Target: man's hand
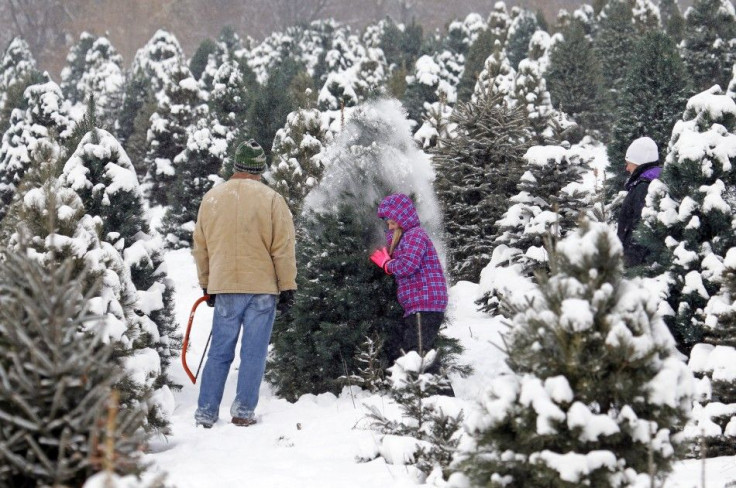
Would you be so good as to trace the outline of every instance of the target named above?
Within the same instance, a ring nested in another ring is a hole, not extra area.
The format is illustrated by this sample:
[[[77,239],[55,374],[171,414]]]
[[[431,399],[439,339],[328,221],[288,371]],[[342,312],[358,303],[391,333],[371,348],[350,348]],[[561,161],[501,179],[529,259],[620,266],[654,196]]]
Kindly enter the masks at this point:
[[[204,295],[209,297],[206,301],[206,304],[210,307],[214,307],[215,305],[216,298],[217,294],[208,294],[208,293],[206,288],[202,288],[203,292]]]
[[[384,247],[373,252],[370,257],[371,260],[388,274],[392,274],[388,270],[386,266],[391,260],[391,258],[385,246]]]
[[[290,310],[294,303],[295,297],[295,290],[285,290],[280,292],[279,296],[279,300],[277,306],[277,310],[283,315],[287,314]]]

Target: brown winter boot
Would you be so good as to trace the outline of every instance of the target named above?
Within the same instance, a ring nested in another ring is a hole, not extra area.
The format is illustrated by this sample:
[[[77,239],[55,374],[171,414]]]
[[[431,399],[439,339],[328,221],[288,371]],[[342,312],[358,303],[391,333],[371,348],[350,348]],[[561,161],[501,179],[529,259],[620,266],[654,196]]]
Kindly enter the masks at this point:
[[[244,427],[250,426],[256,423],[256,422],[255,418],[249,418],[233,417],[232,419],[232,423],[237,426]]]

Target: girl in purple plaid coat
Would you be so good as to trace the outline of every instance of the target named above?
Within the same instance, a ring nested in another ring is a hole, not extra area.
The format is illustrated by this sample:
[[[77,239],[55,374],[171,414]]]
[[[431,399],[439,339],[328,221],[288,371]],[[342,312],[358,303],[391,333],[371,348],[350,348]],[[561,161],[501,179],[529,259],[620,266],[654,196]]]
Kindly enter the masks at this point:
[[[378,209],[377,216],[387,222],[386,241],[388,248],[384,247],[371,254],[371,260],[388,274],[392,275],[396,278],[398,300],[404,310],[404,330],[395,341],[400,343],[397,348],[395,343],[393,348],[405,351],[415,350],[421,354],[433,348],[443,320],[448,301],[448,296],[446,282],[436,250],[430,238],[420,224],[419,218],[413,203],[409,197],[403,194],[394,194],[383,199]]]

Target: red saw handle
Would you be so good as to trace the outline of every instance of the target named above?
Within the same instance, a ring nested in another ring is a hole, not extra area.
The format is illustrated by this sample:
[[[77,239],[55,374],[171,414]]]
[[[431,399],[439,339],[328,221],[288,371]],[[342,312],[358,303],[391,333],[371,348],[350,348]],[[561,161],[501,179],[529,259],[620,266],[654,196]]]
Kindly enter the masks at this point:
[[[196,378],[189,368],[187,364],[186,357],[189,341],[190,332],[197,307],[203,302],[209,299],[209,295],[204,295],[195,301],[190,313],[187,327],[183,341],[181,357],[182,361],[183,368],[193,384],[196,384]]]

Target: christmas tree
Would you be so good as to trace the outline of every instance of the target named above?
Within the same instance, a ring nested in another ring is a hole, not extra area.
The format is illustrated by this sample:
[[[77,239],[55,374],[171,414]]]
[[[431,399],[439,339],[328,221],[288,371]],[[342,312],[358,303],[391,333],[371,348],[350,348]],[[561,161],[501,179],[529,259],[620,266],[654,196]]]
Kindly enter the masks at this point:
[[[40,82],[35,60],[26,41],[19,37],[14,37],[7,46],[0,60],[0,131],[4,133],[7,128],[12,110],[17,107],[25,89],[28,85]]]
[[[72,189],[80,196],[87,214],[101,220],[99,232],[102,239],[118,249],[125,260],[136,295],[135,311],[141,332],[137,340],[138,347],[149,347],[156,351],[160,367],[154,377],[148,381],[154,389],[176,387],[168,376],[168,367],[177,350],[180,339],[174,317],[173,284],[168,278],[163,260],[163,247],[160,239],[154,238],[144,217],[145,209],[142,192],[138,184],[133,166],[118,141],[109,133],[100,129],[93,129],[84,136],[76,150],[65,164],[60,177],[61,184]]]
[[[661,274],[665,284],[666,301],[663,305],[667,322],[681,350],[686,353],[702,338],[705,315],[704,309],[709,299],[718,292],[718,269],[728,249],[736,244],[732,227],[732,221],[736,208],[729,190],[736,182],[732,167],[736,162],[736,152],[729,148],[736,147],[736,102],[716,87],[690,98],[682,118],[674,127],[661,179],[651,182],[639,229],[639,240],[651,253],[647,260],[652,264],[646,272],[654,276]]]
[[[679,43],[682,39],[685,21],[681,11],[677,0],[661,0],[659,7],[662,25],[665,31],[675,42]]]
[[[144,186],[151,205],[168,205],[168,194],[176,177],[175,158],[185,149],[187,140],[187,128],[194,123],[196,119],[204,114],[198,85],[185,65],[171,74],[171,79],[165,89],[165,96],[159,99],[156,110],[150,117],[150,128],[147,135],[147,150],[144,162],[148,170],[144,179]]]
[[[706,316],[703,333],[703,342],[696,344],[691,351],[689,365],[698,379],[693,418],[684,432],[693,442],[693,454],[700,457],[727,456],[736,454],[736,379],[733,374],[733,360],[736,355],[736,281],[736,248],[730,248],[723,261],[724,268],[721,275],[722,289],[718,294],[711,297],[705,309]]]
[[[515,104],[525,109],[533,139],[539,143],[544,143],[553,137],[554,120],[560,116],[553,108],[545,77],[545,73],[549,62],[550,35],[543,31],[536,31],[530,41],[529,57],[522,59],[518,64],[518,71],[513,83],[514,91],[512,95]]]
[[[416,61],[413,72],[406,80],[407,84],[406,90],[402,99],[402,103],[406,108],[410,119],[418,122],[422,121],[425,113],[425,104],[431,104],[439,101],[441,88],[440,67],[430,56],[424,55]]]
[[[631,57],[638,35],[633,22],[632,6],[630,0],[610,0],[605,6],[599,15],[599,20],[593,46],[595,54],[600,63],[602,87],[606,104],[610,107],[616,106]],[[601,111],[607,115],[604,119],[603,135],[607,137],[614,121],[610,111],[602,107]]]
[[[285,199],[293,215],[299,215],[302,202],[307,193],[319,183],[324,169],[321,159],[321,155],[325,145],[331,142],[332,136],[325,126],[319,111],[315,109],[300,109],[288,115],[285,126],[277,132],[273,143],[272,158],[273,162],[266,177],[267,180],[273,182],[273,186]]]
[[[550,63],[546,76],[548,89],[550,93],[553,106],[558,110],[567,114],[588,133],[596,133],[604,128],[604,115],[601,108],[604,101],[600,62],[595,54],[591,43],[586,36],[583,23],[575,19],[567,29],[563,31],[563,39],[555,43],[550,54]]]
[[[137,51],[127,77],[128,82],[124,94],[123,104],[116,135],[136,166],[137,174],[142,178],[148,170],[143,163],[147,148],[147,135],[150,125],[150,118],[156,109],[158,101],[165,97],[166,86],[170,84],[172,74],[186,66],[183,51],[176,37],[164,30],[158,30],[146,44]]]
[[[400,190],[414,195],[424,227],[436,240],[439,223],[436,219],[438,211],[431,188],[431,168],[427,156],[415,148],[404,113],[397,101],[381,101],[363,106],[356,111],[338,138],[327,149],[323,159],[326,171],[319,185],[307,195],[297,231],[298,288],[295,305],[288,316],[279,318],[275,324],[273,352],[266,375],[279,394],[292,401],[304,393],[339,392],[344,381],[339,378],[357,373],[362,364],[356,358],[366,337],[376,337],[387,345],[378,358],[384,368],[400,355],[390,338],[403,327],[393,279],[374,266],[368,258],[371,250],[383,245],[383,232],[375,211],[382,197]],[[441,253],[440,240],[434,241]],[[450,351],[450,344],[442,350]]]
[[[483,70],[485,61],[493,53],[495,42],[498,39],[490,29],[486,28],[479,32],[469,49],[466,58],[463,72],[457,88],[457,96],[459,101],[469,101],[473,93],[479,74]]]
[[[487,58],[484,64],[483,70],[479,73],[473,93],[472,100],[476,99],[480,96],[495,95],[497,94],[503,97],[505,103],[510,106],[514,106],[516,102],[512,96],[515,90],[514,85],[514,81],[516,77],[516,72],[512,67],[500,41],[496,41],[492,55]]]
[[[254,88],[253,101],[248,117],[253,122],[249,126],[251,136],[263,147],[267,154],[270,154],[276,132],[284,125],[287,115],[297,109],[296,100],[297,90],[293,90],[293,83],[304,69],[301,63],[291,57],[286,57],[281,64],[269,72],[269,77],[265,85]]]
[[[71,136],[73,124],[59,86],[47,79],[44,83],[33,85],[27,88],[24,94],[24,104],[22,108],[14,109],[10,120],[11,125],[3,135],[0,151],[0,220],[5,215],[18,187],[28,171],[50,157],[57,159],[64,153],[63,142]]]
[[[62,185],[56,177],[45,177],[40,185],[28,185],[23,188],[23,197],[13,209],[14,232],[8,241],[7,250],[14,253],[27,252],[48,269],[69,259],[75,277],[79,277],[85,295],[89,294],[87,305],[90,311],[101,318],[94,329],[105,342],[113,345],[113,362],[124,375],[114,384],[121,394],[121,405],[126,408],[143,410],[146,419],[145,429],[167,432],[172,397],[168,387],[156,381],[163,378],[159,355],[150,337],[158,337],[156,326],[146,317],[139,316],[138,304],[140,300],[131,277],[131,267],[117,248],[99,237],[103,223],[101,217],[88,214],[80,197],[73,189]]]
[[[135,74],[139,73],[150,81],[150,89],[157,99],[163,96],[166,86],[171,80],[171,75],[180,70],[181,66],[186,66],[183,51],[178,41],[174,35],[160,28],[146,44],[136,52],[130,71]]]
[[[440,202],[448,240],[448,272],[453,281],[461,280],[478,281],[480,272],[490,259],[493,245],[489,238],[497,232],[494,224],[508,207],[508,199],[516,193],[516,187],[523,172],[523,157],[529,145],[523,109],[507,107],[500,95],[490,96],[484,95],[469,103],[458,103],[449,121],[456,124],[455,137],[442,141],[432,156],[437,173],[435,185]]]
[[[676,432],[681,429],[691,406],[692,375],[678,356],[672,337],[656,311],[658,301],[641,282],[622,279],[622,247],[615,233],[603,223],[585,225],[550,250],[550,274],[539,274],[539,284],[522,303],[509,303],[506,314],[510,326],[504,340],[512,373],[493,379],[477,410],[468,414],[465,424],[470,440],[461,447],[454,466],[461,474],[452,475],[474,486],[537,487],[560,487],[579,486],[616,487],[660,481],[671,468],[678,445]]]
[[[148,169],[145,163],[145,155],[147,151],[147,135],[149,127],[150,118],[157,108],[157,103],[151,87],[151,80],[140,70],[128,74],[123,100],[123,105],[115,129],[115,136],[121,143],[134,164],[139,180],[144,178]]]
[[[590,205],[590,194],[583,184],[583,176],[587,171],[589,162],[574,152],[559,146],[532,146],[525,155],[525,171],[518,185],[518,193],[509,199],[510,206],[496,225],[498,230],[490,239],[495,246],[491,260],[492,266],[485,268],[481,280],[482,297],[478,302],[483,310],[495,314],[504,291],[506,273],[498,272],[497,267],[510,267],[523,276],[530,279],[536,270],[546,269],[548,257],[544,248],[546,239],[557,240],[575,229],[582,214]]]
[[[96,36],[85,31],[81,33],[77,42],[72,45],[66,57],[66,64],[61,72],[61,78],[60,87],[67,100],[74,105],[86,102],[86,96],[80,85],[81,79],[85,72],[86,62],[86,55],[97,38]]]
[[[529,44],[534,34],[539,28],[536,17],[533,12],[526,10],[521,10],[513,19],[509,28],[505,49],[510,64],[512,69],[517,70],[522,59],[526,58],[529,50]]]
[[[686,12],[685,17],[685,23],[681,48],[684,63],[687,71],[693,78],[694,89],[700,91],[708,89],[715,84],[724,87],[729,82],[732,67],[736,61],[736,9],[731,1],[725,0],[696,0]]]
[[[102,318],[92,312],[88,306],[94,295],[93,290],[84,290],[83,275],[76,274],[72,261],[65,261],[60,264],[41,263],[23,248],[12,252],[1,252],[0,269],[0,366],[0,416],[4,419],[0,431],[0,484],[4,486],[78,486],[100,466],[94,461],[99,455],[97,441],[101,440],[101,426],[113,386],[121,377],[119,366],[112,359],[113,347],[104,341]],[[145,420],[145,410],[124,407],[111,440],[117,468],[121,474],[138,473],[143,469],[140,447],[148,438],[141,428]]]
[[[460,441],[463,416],[459,403],[440,395],[448,388],[447,379],[427,371],[437,359],[436,351],[433,350],[421,355],[415,351],[411,351],[397,360],[393,366],[388,369],[390,373],[388,394],[399,409],[398,415],[388,415],[385,408],[380,409],[374,405],[367,405],[373,428],[383,434],[378,442],[377,450],[386,460],[387,464],[399,464],[412,465],[418,472],[417,478],[422,481],[426,480],[427,475],[436,470],[441,472],[449,467],[456,449]],[[405,446],[400,456],[395,456],[399,443]]]
[[[232,165],[229,147],[233,146],[237,132],[231,131],[217,120],[208,117],[196,121],[187,131],[186,149],[175,158],[176,178],[169,192],[169,205],[162,219],[160,233],[165,236],[166,246],[174,249],[191,246],[192,236],[200,203],[205,193],[215,185],[222,181],[221,174],[225,173],[227,167]],[[228,171],[232,175],[232,168]]]

